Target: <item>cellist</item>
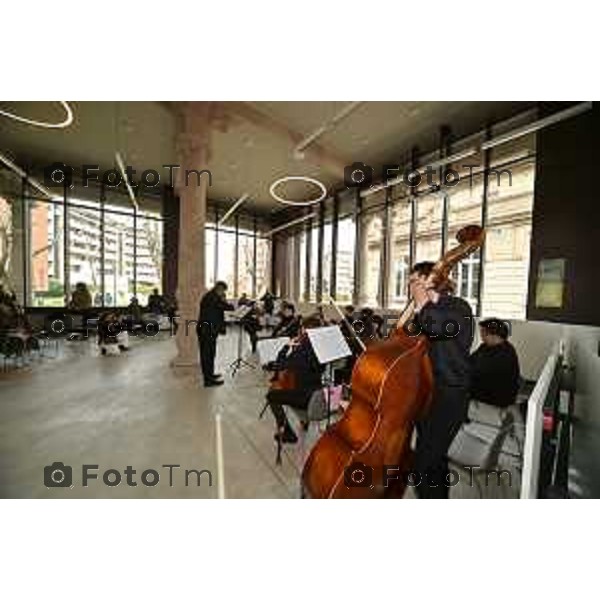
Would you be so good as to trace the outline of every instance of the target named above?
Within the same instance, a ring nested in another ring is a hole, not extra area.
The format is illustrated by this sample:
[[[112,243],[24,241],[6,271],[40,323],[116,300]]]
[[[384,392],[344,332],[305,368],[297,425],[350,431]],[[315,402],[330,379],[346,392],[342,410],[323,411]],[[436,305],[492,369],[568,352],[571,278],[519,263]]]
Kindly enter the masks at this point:
[[[434,267],[434,262],[420,262],[413,266],[409,279],[410,291],[415,303],[415,324],[430,340],[429,354],[433,368],[434,386],[431,408],[424,418],[416,423],[417,443],[412,471],[416,494],[421,498],[449,498],[447,452],[453,440],[467,416],[470,378],[469,354],[473,339],[473,314],[470,306],[465,300],[453,295],[453,283],[447,280],[436,283],[432,272]]]
[[[313,392],[321,388],[322,384],[321,380],[323,368],[318,361],[314,353],[306,332],[308,329],[320,327],[321,323],[319,316],[315,315],[304,318],[298,335],[290,344],[283,347],[273,364],[268,365],[268,369],[276,372],[271,388],[266,396],[267,402],[274,416],[277,427],[275,438],[278,443],[296,443],[298,439],[285,413],[284,406],[306,409]]]

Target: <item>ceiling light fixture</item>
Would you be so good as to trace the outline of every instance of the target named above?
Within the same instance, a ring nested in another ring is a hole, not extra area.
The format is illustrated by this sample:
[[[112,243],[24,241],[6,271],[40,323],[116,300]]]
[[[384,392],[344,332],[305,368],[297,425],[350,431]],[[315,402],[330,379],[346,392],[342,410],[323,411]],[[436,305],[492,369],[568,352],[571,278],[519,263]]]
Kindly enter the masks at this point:
[[[218,223],[219,226],[223,225],[228,218],[237,210],[240,205],[248,199],[249,195],[248,193],[244,193],[234,204],[223,216]]]
[[[0,109],[0,114],[16,121],[35,126],[48,129],[62,129],[71,125],[74,119],[72,109],[66,101],[59,101],[65,110],[66,112],[66,117],[64,121],[57,123],[52,123],[30,119]]]
[[[272,197],[279,203],[291,206],[310,206],[319,203],[325,199],[327,195],[327,191],[323,183],[322,183],[316,179],[304,176],[287,176],[277,180],[271,184],[269,191]],[[308,201],[294,201],[288,200],[276,194],[275,189],[282,183],[284,183],[288,181],[302,181],[313,184],[320,188],[322,194],[316,199]]]
[[[304,156],[304,151],[325,133],[335,128],[338,124],[340,122],[363,103],[362,101],[353,101],[355,102],[350,102],[328,121],[318,128],[312,133],[306,137],[294,148],[294,155],[296,158]]]
[[[306,221],[315,217],[316,216],[312,214],[308,214],[303,216],[288,223],[286,223],[271,230],[264,235],[267,237],[269,237],[279,232]]]
[[[135,196],[135,194],[130,184],[126,174],[125,169],[124,162],[118,150],[115,154],[116,161],[122,176],[129,195],[132,203],[136,211],[139,210],[139,205]]]
[[[33,178],[28,176],[26,172],[17,165],[9,158],[0,152],[0,161],[8,167],[13,171],[19,176],[27,181],[31,186],[35,188],[43,194],[50,199],[58,198],[57,194],[50,193],[50,190]]]

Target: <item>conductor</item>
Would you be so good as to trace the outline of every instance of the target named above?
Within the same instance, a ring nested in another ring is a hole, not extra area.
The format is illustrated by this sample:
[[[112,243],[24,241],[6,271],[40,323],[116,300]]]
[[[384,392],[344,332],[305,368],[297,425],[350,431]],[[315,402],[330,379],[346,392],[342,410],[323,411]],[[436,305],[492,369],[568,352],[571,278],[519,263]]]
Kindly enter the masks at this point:
[[[211,290],[204,295],[200,302],[197,330],[200,354],[201,366],[205,387],[211,387],[218,386],[224,383],[219,374],[215,374],[214,369],[218,334],[225,334],[225,326],[224,311],[235,309],[232,305],[225,300],[225,293],[228,285],[224,282],[218,281]]]

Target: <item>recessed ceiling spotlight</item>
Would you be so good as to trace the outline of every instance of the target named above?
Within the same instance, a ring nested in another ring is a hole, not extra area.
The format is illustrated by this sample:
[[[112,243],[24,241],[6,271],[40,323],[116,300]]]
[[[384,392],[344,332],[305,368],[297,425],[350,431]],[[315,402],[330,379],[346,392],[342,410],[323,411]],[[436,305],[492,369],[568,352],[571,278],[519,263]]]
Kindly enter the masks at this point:
[[[51,129],[60,129],[65,128],[72,124],[74,119],[72,109],[66,101],[59,101],[65,110],[66,112],[66,117],[64,121],[57,123],[50,123],[26,118],[6,111],[0,110],[0,114],[19,122],[39,127]]]
[[[269,190],[270,194],[276,201],[286,205],[297,206],[307,206],[319,203],[324,200],[327,194],[327,191],[324,185],[318,180],[310,177],[300,176],[287,176],[282,178],[281,178],[272,183]],[[313,184],[320,188],[322,194],[316,199],[308,201],[293,201],[280,197],[275,191],[278,185],[279,185],[288,181],[302,181]]]

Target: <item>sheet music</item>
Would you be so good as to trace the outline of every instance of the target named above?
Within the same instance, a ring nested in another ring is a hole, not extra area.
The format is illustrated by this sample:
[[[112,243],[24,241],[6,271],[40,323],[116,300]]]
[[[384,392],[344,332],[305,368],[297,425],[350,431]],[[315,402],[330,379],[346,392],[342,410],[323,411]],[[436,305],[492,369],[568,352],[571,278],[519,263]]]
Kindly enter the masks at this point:
[[[281,349],[291,341],[289,337],[279,337],[277,338],[272,338],[260,340],[257,343],[257,350],[260,364],[263,366],[275,361]]]
[[[244,305],[237,307],[234,311],[225,311],[225,320],[229,322],[234,322],[239,321],[251,311],[253,307],[251,306]]]
[[[322,364],[327,364],[336,360],[350,356],[352,353],[338,325],[336,325],[306,330],[306,331],[318,361]]]

